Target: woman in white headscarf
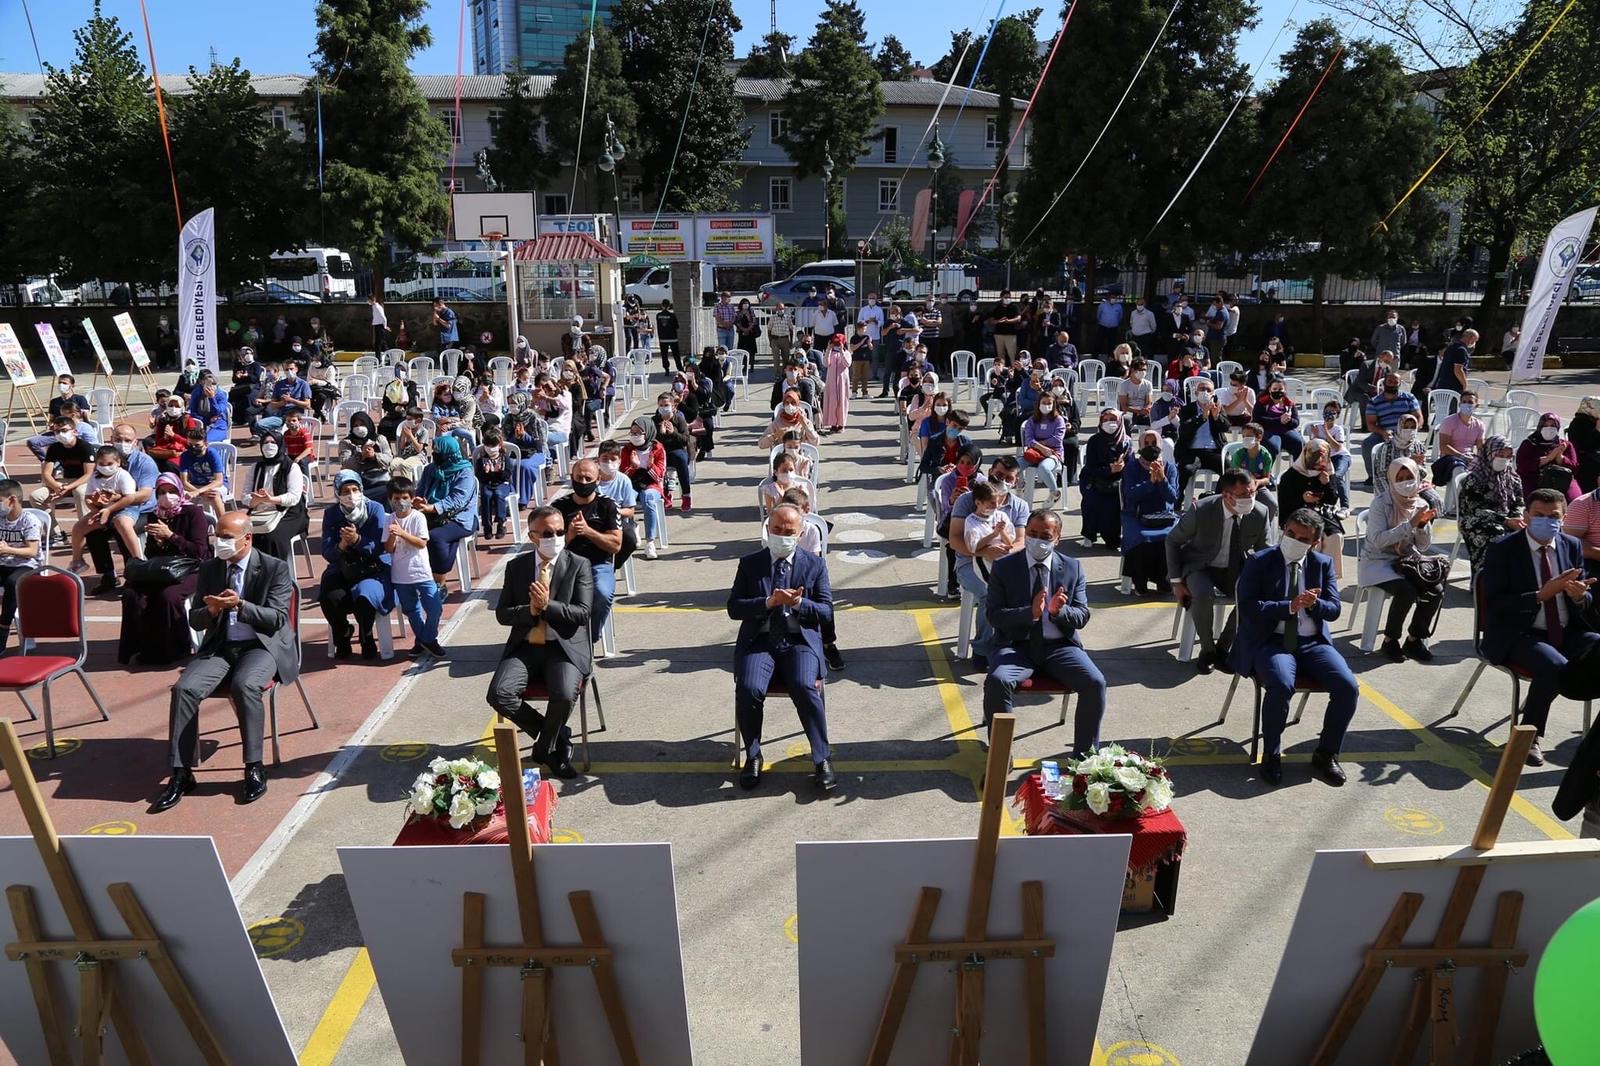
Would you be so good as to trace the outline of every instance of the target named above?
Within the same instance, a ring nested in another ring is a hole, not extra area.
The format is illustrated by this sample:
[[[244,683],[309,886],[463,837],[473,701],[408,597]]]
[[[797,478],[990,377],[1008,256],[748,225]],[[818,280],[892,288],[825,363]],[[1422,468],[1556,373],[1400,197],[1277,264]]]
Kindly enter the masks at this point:
[[[1381,652],[1395,663],[1409,658],[1425,662],[1434,657],[1424,641],[1430,636],[1442,602],[1442,589],[1436,594],[1422,593],[1397,567],[1398,560],[1414,553],[1425,553],[1432,543],[1431,524],[1437,513],[1420,496],[1423,479],[1418,465],[1409,459],[1401,458],[1389,463],[1385,488],[1376,495],[1367,516],[1367,530],[1359,561],[1358,576],[1360,586],[1381,588],[1389,594],[1390,604]],[[1402,646],[1401,637],[1408,613],[1412,615],[1407,638]]]
[[[1322,551],[1333,559],[1334,576],[1342,582],[1343,523],[1339,516],[1339,483],[1332,464],[1330,447],[1327,441],[1319,438],[1309,438],[1305,443],[1301,453],[1280,478],[1279,501],[1287,514],[1302,508],[1315,512],[1322,521],[1323,544]]]

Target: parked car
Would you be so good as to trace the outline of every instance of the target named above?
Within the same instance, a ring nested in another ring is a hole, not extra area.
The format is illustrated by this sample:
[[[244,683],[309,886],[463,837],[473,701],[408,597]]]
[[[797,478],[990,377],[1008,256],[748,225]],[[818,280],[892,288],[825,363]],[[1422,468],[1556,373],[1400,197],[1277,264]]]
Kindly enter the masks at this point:
[[[825,286],[832,285],[837,296],[847,304],[853,305],[856,295],[853,283],[836,277],[822,275],[814,276],[794,276],[783,281],[764,283],[757,292],[760,302],[769,303],[781,300],[788,303],[799,303],[815,292],[821,292]]]
[[[274,303],[317,304],[323,302],[319,296],[309,293],[296,291],[276,282],[269,282],[265,284],[247,285],[235,290],[229,297],[229,302],[246,303]]]
[[[635,282],[626,285],[624,289],[625,294],[639,297],[646,307],[659,306],[663,301],[672,299],[671,265],[660,265],[651,268]],[[712,297],[716,290],[714,280],[714,267],[710,264],[701,263],[701,291],[704,298]]]
[[[979,288],[978,274],[967,265],[956,263],[941,263],[936,266],[937,276],[937,290],[940,296],[965,302],[976,298]],[[886,282],[883,286],[883,291],[889,298],[900,301],[915,299],[925,299],[933,295],[934,287],[931,278],[924,276],[919,278],[903,277]]]

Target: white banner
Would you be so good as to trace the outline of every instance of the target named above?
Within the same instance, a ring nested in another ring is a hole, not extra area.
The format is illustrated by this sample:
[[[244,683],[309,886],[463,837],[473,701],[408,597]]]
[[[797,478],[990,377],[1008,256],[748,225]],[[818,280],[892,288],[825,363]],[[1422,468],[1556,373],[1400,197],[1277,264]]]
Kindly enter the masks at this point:
[[[1551,231],[1545,243],[1537,274],[1528,299],[1515,360],[1509,376],[1512,383],[1539,378],[1546,350],[1558,312],[1565,298],[1576,270],[1581,261],[1587,238],[1600,208],[1592,207],[1561,220]]]
[[[36,379],[23,349],[11,323],[0,322],[0,360],[14,387],[30,386],[36,383]]]
[[[215,276],[214,210],[209,208],[191,218],[184,226],[179,241],[178,332],[180,347],[180,363],[193,359],[199,367],[218,372]]]
[[[113,373],[110,360],[91,318],[82,319],[82,325],[89,338],[103,372],[108,379],[113,378]]]
[[[135,368],[144,369],[148,367],[150,362],[147,352],[135,328],[130,314],[126,312],[116,314],[113,320],[122,336]]]
[[[700,215],[695,218],[696,246],[700,260],[717,266],[770,265],[775,261],[775,218],[769,214],[749,214],[745,215]]]
[[[52,326],[47,323],[40,322],[35,324],[35,328],[45,349],[48,358],[54,372],[57,376],[70,375],[71,372],[63,349]]]

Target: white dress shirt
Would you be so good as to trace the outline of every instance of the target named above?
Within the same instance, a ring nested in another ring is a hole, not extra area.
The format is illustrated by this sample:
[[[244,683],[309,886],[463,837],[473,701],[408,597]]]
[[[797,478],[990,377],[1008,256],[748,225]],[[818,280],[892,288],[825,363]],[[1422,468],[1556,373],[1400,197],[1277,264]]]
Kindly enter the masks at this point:
[[[227,629],[226,636],[229,641],[245,642],[258,640],[258,634],[250,625],[240,622],[237,608],[227,611]],[[247,551],[227,561],[229,585],[243,600],[244,594],[244,579],[247,569],[250,552]]]
[[[1227,507],[1223,506],[1222,532],[1218,545],[1218,549],[1208,565],[1211,567],[1226,570],[1228,566],[1229,555],[1232,539],[1238,524],[1242,519],[1234,515]]]
[[[1053,598],[1055,590],[1052,584],[1052,567],[1050,561],[1031,563],[1030,584],[1037,581],[1044,590],[1046,599],[1045,609],[1040,619],[1043,635],[1047,640],[1056,640],[1065,639],[1066,633],[1052,620],[1048,602]]]
[[[1317,630],[1316,622],[1311,617],[1307,608],[1303,608],[1296,612],[1298,633],[1302,637],[1315,635]],[[1287,597],[1292,599],[1305,590],[1305,565],[1309,555],[1301,560],[1299,578],[1295,587],[1288,587],[1287,580],[1290,564],[1285,560]],[[1275,630],[1279,634],[1285,633],[1286,623],[1279,623]]]

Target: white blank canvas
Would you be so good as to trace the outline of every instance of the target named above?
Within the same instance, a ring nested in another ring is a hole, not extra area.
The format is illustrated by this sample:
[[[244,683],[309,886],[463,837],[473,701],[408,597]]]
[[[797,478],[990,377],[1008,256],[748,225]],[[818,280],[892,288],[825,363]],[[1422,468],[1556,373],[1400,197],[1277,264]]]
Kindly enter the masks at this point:
[[[452,964],[451,952],[462,945],[462,894],[471,891],[485,894],[485,945],[513,945],[521,942],[508,848],[503,846],[339,848],[339,855],[354,908],[392,1027],[405,1061],[412,1066],[433,1066],[460,1061],[460,969]],[[692,1062],[670,845],[660,844],[535,845],[534,858],[545,941],[554,946],[580,943],[567,893],[585,889],[591,893],[605,938],[616,954],[616,974],[637,1046],[653,1066],[689,1066]],[[558,968],[553,983],[553,1009],[562,1062],[606,1066],[620,1062],[590,971],[583,968]],[[520,1015],[520,984],[517,968],[490,969],[484,982],[482,1044],[484,1063],[521,1062],[523,1045],[515,1036]]]
[[[1452,868],[1386,870],[1368,865],[1364,849],[1317,852],[1249,1057],[1250,1066],[1309,1061],[1363,961],[1365,951],[1377,937],[1402,892],[1422,892],[1424,901],[1403,943],[1411,948],[1431,945],[1457,872]],[[1507,986],[1493,1061],[1499,1062],[1538,1043],[1532,1007],[1533,978],[1544,947],[1559,925],[1581,906],[1600,896],[1600,859],[1576,857],[1570,859],[1489,865],[1460,941],[1463,946],[1487,946],[1499,893],[1518,890],[1524,894],[1517,945],[1530,953],[1529,965],[1511,976]],[[1337,1061],[1363,1064],[1388,1060],[1411,998],[1413,970],[1393,971],[1384,977]],[[1460,1010],[1460,1033],[1470,1032],[1481,970],[1461,969],[1455,973],[1455,1000]],[[1395,855],[1413,849],[1386,849]]]
[[[865,1061],[893,975],[895,946],[904,940],[923,885],[943,890],[930,938],[947,941],[962,938],[975,839],[936,839],[902,841],[797,843],[801,1057],[804,1066],[834,1066]],[[988,930],[991,939],[1022,936],[1020,884],[1034,879],[1044,883],[1045,934],[1056,941],[1056,957],[1046,962],[1047,1061],[1054,1066],[1083,1066],[1090,1061],[1121,901],[1131,837],[1124,834],[1003,838],[999,842]],[[954,1014],[954,966],[947,964],[920,965],[890,1063],[921,1066],[946,1060]],[[1019,1064],[1027,1062],[1022,962],[999,961],[988,964],[983,1062]]]
[[[295,1059],[210,837],[83,837],[62,837],[63,850],[72,865],[101,936],[121,940],[130,934],[104,888],[118,882],[130,883],[231,1062],[293,1066]],[[204,1063],[147,962],[115,962],[118,991],[127,1001],[153,1061],[168,1066]],[[0,960],[0,1039],[19,1063],[39,1063],[49,1061],[24,964]],[[0,837],[0,887],[30,885],[46,937],[71,939],[71,930],[31,837]],[[58,1005],[70,1026],[76,1019],[78,980],[71,963],[54,963],[53,972]],[[128,1062],[109,1023],[105,1043],[109,1066]],[[0,937],[6,944],[19,939],[8,908],[0,907]]]

